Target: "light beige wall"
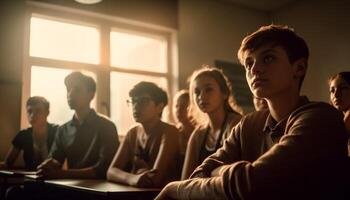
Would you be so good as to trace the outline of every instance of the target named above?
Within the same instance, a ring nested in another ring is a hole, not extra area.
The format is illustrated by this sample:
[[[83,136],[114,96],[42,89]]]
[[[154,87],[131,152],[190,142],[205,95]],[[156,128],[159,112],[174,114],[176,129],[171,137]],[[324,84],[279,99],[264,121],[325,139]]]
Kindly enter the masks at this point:
[[[304,85],[302,89],[302,93],[307,94],[312,100],[328,101],[328,93],[327,78],[340,71],[346,70],[350,71],[350,58],[349,54],[350,40],[350,1],[346,0],[318,1],[310,0],[308,1],[298,1],[289,7],[272,14],[273,21],[276,23],[289,25],[295,29],[305,39],[309,46],[311,55],[310,58],[308,73]]]
[[[179,52],[179,74],[180,88],[186,88],[186,79],[197,67],[203,64],[208,64],[213,65],[216,59],[232,62],[237,62],[236,53],[244,36],[255,30],[262,25],[269,23],[269,18],[266,13],[250,10],[227,3],[223,1],[204,0],[200,1],[190,0],[179,0],[179,28],[178,32]]]
[[[25,4],[24,0],[8,1],[0,1],[0,52],[0,103],[1,107],[0,116],[0,161],[4,158],[7,151],[11,143],[13,136],[19,129],[21,93],[22,79],[22,65],[24,18]]]

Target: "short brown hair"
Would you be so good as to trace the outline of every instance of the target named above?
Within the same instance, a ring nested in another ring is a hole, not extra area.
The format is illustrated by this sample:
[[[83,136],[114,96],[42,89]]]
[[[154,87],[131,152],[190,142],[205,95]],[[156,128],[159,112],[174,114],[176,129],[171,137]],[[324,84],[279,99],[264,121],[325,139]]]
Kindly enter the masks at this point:
[[[159,103],[163,103],[165,107],[167,105],[168,101],[167,93],[161,88],[159,86],[152,82],[140,81],[142,82],[137,83],[129,92],[129,96],[132,97],[136,97],[143,94],[144,93],[148,94],[154,102],[158,105]]]
[[[280,46],[286,51],[290,63],[294,63],[297,59],[303,58],[307,61],[308,60],[309,56],[309,49],[304,39],[297,35],[294,30],[287,26],[277,25],[270,25],[261,27],[256,31],[249,35],[244,38],[238,51],[238,58],[241,64],[244,65],[244,53],[247,51],[254,51],[262,46],[270,44],[274,46]],[[303,81],[304,77],[302,77],[299,84],[299,89]],[[307,66],[307,62],[306,63],[306,68]]]
[[[66,86],[73,82],[78,82],[83,84],[89,92],[95,93],[96,91],[96,83],[92,77],[85,75],[82,73],[78,71],[75,71],[66,76],[64,82]]]
[[[27,106],[34,106],[40,104],[42,104],[46,110],[49,110],[50,105],[47,99],[41,96],[34,96],[32,97],[31,97],[27,100],[26,105]]]

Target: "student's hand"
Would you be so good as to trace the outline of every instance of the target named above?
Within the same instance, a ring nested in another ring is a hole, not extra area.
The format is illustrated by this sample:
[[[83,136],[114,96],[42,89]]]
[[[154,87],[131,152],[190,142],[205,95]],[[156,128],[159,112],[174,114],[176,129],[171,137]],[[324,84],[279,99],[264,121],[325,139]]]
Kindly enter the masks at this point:
[[[46,160],[37,167],[37,170],[44,170],[59,169],[61,168],[61,164],[56,160],[51,158]]]
[[[175,181],[166,185],[162,190],[157,196],[155,199],[156,200],[167,200],[176,199],[178,198],[177,191],[178,186],[180,183],[180,181]]]
[[[64,177],[64,172],[61,168],[61,166],[59,162],[57,160],[53,159],[47,159],[41,164],[37,167],[37,175],[47,179],[62,178]]]
[[[133,181],[132,185],[139,187],[152,187],[153,185],[153,176],[155,175],[156,171],[156,169],[151,169],[153,170],[148,170],[141,173],[137,175],[135,175],[135,179]]]

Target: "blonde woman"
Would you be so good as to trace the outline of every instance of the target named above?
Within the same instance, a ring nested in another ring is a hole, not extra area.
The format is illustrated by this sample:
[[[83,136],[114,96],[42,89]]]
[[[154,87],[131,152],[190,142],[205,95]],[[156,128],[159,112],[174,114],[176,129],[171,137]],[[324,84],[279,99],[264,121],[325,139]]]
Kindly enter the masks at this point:
[[[238,107],[235,103],[228,80],[221,70],[203,65],[203,68],[198,70],[193,73],[190,79],[190,85],[189,89],[191,102],[190,109],[194,116],[197,126],[189,140],[182,172],[182,179],[186,179],[189,177],[196,167],[200,165],[204,159],[216,151],[220,147],[222,146],[224,140],[228,135],[233,127],[240,121],[241,117]]]

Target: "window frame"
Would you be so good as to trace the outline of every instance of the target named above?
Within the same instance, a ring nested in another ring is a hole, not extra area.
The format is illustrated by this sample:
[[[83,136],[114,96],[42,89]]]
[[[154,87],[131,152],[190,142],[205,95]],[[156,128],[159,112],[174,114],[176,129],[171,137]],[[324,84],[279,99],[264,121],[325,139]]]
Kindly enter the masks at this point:
[[[32,66],[39,66],[60,69],[86,70],[95,73],[97,78],[96,107],[97,112],[101,113],[109,117],[111,116],[110,88],[110,76],[111,72],[117,72],[159,77],[165,77],[168,82],[168,88],[164,88],[168,91],[169,102],[168,107],[169,111],[168,116],[165,116],[170,122],[173,121],[172,108],[172,97],[178,88],[178,65],[177,42],[177,31],[170,28],[123,18],[62,6],[39,2],[27,1],[26,12],[24,38],[24,51],[22,80],[23,80],[21,108],[21,129],[29,126],[26,117],[25,101],[30,97],[31,79],[31,70]],[[30,31],[30,21],[32,16],[37,16],[41,18],[61,21],[81,25],[86,25],[96,27],[100,33],[100,63],[96,64],[92,64],[38,57],[32,57],[29,55]],[[111,66],[110,53],[110,32],[117,29],[148,35],[153,35],[165,38],[167,42],[167,72],[164,73],[121,68],[119,67]],[[104,105],[108,105],[106,108]]]

